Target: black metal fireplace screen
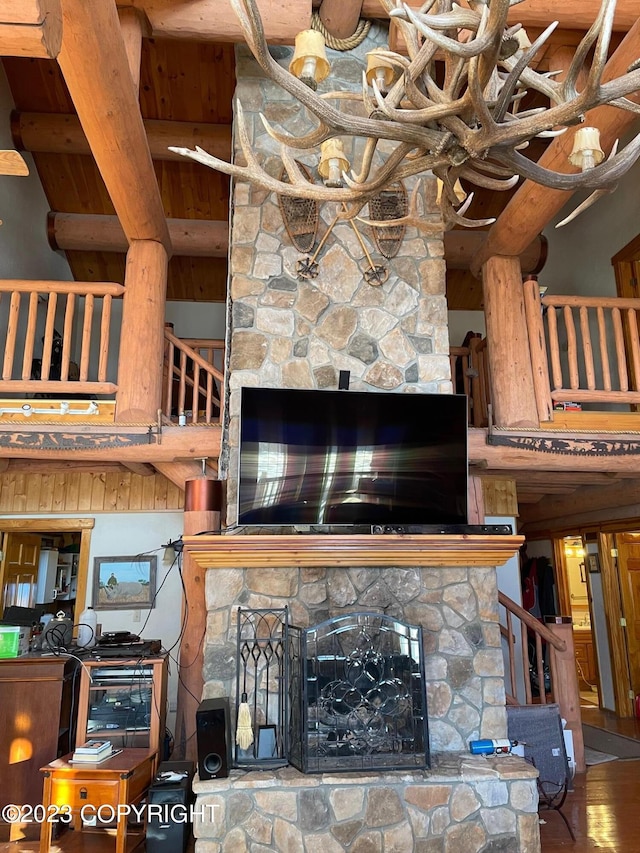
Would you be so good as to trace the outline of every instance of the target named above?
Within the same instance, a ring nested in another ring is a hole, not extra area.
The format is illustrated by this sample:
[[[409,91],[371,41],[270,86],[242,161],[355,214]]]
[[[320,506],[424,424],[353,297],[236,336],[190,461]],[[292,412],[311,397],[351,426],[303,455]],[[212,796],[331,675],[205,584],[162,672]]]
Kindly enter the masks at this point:
[[[237,766],[279,766],[289,762],[304,773],[428,768],[429,762],[427,708],[421,628],[379,613],[348,613],[304,630],[288,624],[287,609],[263,611],[240,610],[238,616],[238,674],[237,683],[238,721],[245,720],[250,712],[253,741],[245,750],[236,744]]]

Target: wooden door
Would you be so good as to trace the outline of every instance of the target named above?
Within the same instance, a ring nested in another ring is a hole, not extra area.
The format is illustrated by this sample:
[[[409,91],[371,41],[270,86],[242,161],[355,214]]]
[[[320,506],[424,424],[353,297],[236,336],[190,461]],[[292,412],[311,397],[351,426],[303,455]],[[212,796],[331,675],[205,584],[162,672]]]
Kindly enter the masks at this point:
[[[638,235],[612,258],[616,283],[617,296],[621,298],[639,298],[638,284],[640,279],[640,235]],[[627,362],[629,366],[631,386],[634,390],[640,389],[640,376],[636,375],[635,360],[630,356],[633,351],[632,338],[632,332],[629,326],[630,319],[623,315],[624,336],[626,349],[628,355]],[[634,403],[630,409],[637,412],[639,407]],[[636,322],[640,334],[640,317]]]
[[[31,607],[35,605],[36,588],[41,541],[41,536],[37,534],[21,533],[6,533],[4,541],[2,568],[2,584],[0,590],[0,609],[13,605]]]
[[[618,562],[621,594],[623,611],[622,615],[626,622],[626,627],[625,631],[632,691],[635,697],[640,691],[640,533],[627,532],[616,534],[616,544],[618,551]]]

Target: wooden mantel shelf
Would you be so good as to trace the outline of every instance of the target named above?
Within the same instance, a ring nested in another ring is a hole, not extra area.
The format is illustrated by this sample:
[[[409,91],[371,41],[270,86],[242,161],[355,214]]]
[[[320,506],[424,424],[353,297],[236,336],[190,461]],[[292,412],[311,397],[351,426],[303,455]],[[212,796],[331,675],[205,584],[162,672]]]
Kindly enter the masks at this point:
[[[423,567],[451,567],[460,566],[489,567],[502,565],[517,552],[525,537],[513,535],[408,535],[400,534],[378,535],[252,535],[251,534],[183,536],[183,548],[201,568],[262,568],[330,566]]]

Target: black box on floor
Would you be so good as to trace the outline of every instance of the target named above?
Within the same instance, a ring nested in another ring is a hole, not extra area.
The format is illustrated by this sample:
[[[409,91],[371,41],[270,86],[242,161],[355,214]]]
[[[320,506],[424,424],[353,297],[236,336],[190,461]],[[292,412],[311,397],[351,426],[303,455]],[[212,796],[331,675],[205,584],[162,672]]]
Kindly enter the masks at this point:
[[[194,773],[194,763],[190,761],[165,761],[160,764],[157,774],[148,792],[148,806],[161,806],[160,813],[155,809],[149,808],[146,836],[146,853],[178,853],[186,851],[192,829],[189,809],[193,801],[192,784]],[[180,778],[176,778],[166,774],[180,774]]]

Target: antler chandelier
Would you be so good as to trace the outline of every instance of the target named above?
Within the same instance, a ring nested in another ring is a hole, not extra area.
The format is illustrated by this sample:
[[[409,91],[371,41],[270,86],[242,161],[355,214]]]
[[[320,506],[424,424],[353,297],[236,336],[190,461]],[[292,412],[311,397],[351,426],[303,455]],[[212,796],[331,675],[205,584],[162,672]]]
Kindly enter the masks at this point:
[[[640,88],[640,60],[619,78],[602,83],[617,0],[603,0],[597,19],[582,39],[562,82],[554,80],[557,72],[539,73],[530,66],[557,25],[553,22],[531,45],[521,25],[507,26],[508,9],[523,0],[469,0],[465,8],[449,0],[428,0],[418,10],[393,0],[378,0],[385,11],[398,22],[407,47],[408,57],[381,48],[370,53],[360,92],[316,92],[316,86],[330,74],[321,34],[312,30],[301,33],[288,71],[270,55],[255,0],[230,0],[250,49],[265,75],[296,99],[318,121],[315,130],[298,138],[276,129],[261,115],[267,133],[280,144],[280,156],[288,179],[275,179],[263,169],[250,142],[240,102],[237,106],[237,132],[247,166],[230,164],[201,150],[171,149],[217,170],[282,195],[340,203],[344,218],[355,218],[372,197],[396,181],[430,171],[442,181],[439,204],[446,227],[488,225],[494,220],[472,220],[464,216],[473,194],[465,198],[458,179],[492,190],[511,189],[521,176],[553,189],[572,190],[587,188],[595,191],[580,211],[605,191],[610,191],[640,155],[640,133],[618,154],[616,143],[607,158],[599,147],[597,129],[583,128],[577,131],[570,162],[582,170],[571,175],[547,170],[519,152],[536,136],[554,136],[584,121],[584,114],[603,103],[640,114],[640,106],[625,97]],[[371,224],[389,228],[406,221],[428,231],[442,230],[442,225],[419,218],[415,191],[408,216]],[[318,185],[296,160],[294,153],[321,147],[319,171],[324,183]],[[357,171],[352,171],[342,149],[341,136],[365,139],[363,156]],[[549,106],[524,110],[521,106],[527,91],[540,92]],[[380,146],[380,140],[391,140],[396,146]]]

